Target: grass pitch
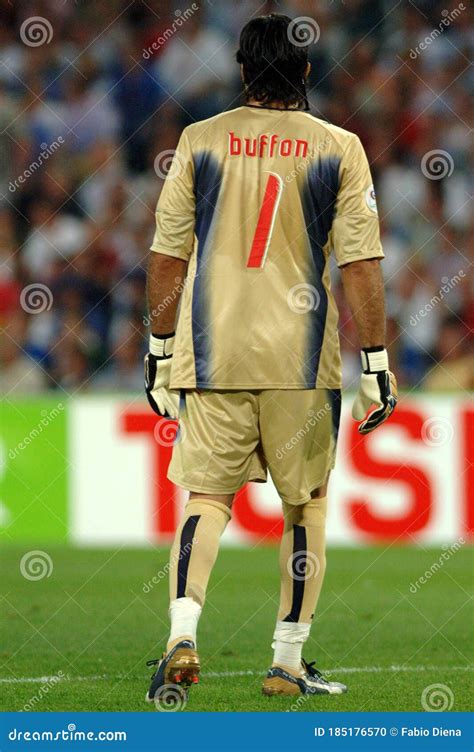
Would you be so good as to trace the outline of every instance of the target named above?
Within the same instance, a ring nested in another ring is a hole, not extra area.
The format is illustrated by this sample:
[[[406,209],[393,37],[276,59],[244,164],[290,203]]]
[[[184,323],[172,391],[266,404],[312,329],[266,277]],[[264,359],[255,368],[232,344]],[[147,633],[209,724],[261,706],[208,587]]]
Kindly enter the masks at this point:
[[[430,685],[443,684],[447,707],[453,711],[470,710],[469,698],[474,696],[472,666],[472,601],[468,600],[472,579],[473,550],[466,547],[453,554],[421,587],[414,587],[421,576],[438,562],[443,549],[375,548],[329,550],[325,585],[305,657],[350,686],[348,695],[307,698],[295,705],[295,698],[266,698],[259,693],[263,676],[271,660],[270,644],[278,602],[278,549],[221,550],[211,582],[198,636],[203,678],[191,692],[186,711],[383,711],[422,711],[422,695]],[[147,659],[159,656],[167,639],[167,551],[85,550],[46,546],[53,568],[49,577],[30,581],[20,573],[20,561],[29,548],[8,547],[2,551],[3,588],[0,684],[2,710],[67,711],[156,711],[143,701],[152,671],[144,666]]]

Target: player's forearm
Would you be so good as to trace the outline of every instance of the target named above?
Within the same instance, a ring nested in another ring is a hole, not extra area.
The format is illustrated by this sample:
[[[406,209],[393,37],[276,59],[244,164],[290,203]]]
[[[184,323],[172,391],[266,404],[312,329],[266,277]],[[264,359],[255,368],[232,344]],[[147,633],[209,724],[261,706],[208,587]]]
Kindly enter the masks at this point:
[[[383,278],[379,259],[374,259],[352,262],[341,268],[341,272],[345,296],[353,316],[361,348],[367,348],[381,345],[385,345],[385,302]]]
[[[169,334],[175,330],[177,311],[182,292],[186,269],[186,261],[151,251],[147,275],[147,298],[151,332],[160,335]]]

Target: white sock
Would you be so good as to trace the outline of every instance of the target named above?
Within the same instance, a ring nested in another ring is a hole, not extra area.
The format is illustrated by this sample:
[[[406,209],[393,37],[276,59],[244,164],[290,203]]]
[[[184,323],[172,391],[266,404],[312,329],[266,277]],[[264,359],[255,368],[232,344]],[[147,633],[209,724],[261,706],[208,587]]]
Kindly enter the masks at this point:
[[[303,646],[309,635],[311,624],[277,621],[275,631],[273,637],[272,647],[274,651],[273,664],[282,665],[297,671],[301,669],[302,652]]]
[[[170,602],[169,611],[169,615],[171,623],[171,630],[169,639],[169,643],[180,637],[191,637],[196,646],[196,641],[197,625],[201,614],[202,608],[196,601],[189,597],[181,597]]]

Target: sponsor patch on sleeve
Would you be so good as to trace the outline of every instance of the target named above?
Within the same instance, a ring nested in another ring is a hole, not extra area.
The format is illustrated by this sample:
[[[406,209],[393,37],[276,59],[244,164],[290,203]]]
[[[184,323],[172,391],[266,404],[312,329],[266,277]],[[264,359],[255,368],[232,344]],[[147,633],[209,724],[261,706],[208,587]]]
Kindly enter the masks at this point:
[[[377,205],[374,187],[372,183],[367,189],[365,193],[365,198],[366,204],[369,210],[377,214]]]

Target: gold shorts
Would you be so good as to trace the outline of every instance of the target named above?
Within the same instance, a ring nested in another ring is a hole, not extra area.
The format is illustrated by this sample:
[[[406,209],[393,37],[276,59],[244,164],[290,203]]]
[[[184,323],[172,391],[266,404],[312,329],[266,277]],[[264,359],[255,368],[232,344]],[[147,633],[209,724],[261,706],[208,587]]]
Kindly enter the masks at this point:
[[[186,390],[182,392],[179,420],[179,428],[168,473],[169,480],[190,491],[213,494],[228,494],[237,492],[248,481],[266,482],[269,471],[280,497],[288,503],[306,503],[314,489],[324,484],[330,471],[334,465],[337,434],[339,426],[341,398],[340,389],[315,389],[311,390],[211,391]]]

